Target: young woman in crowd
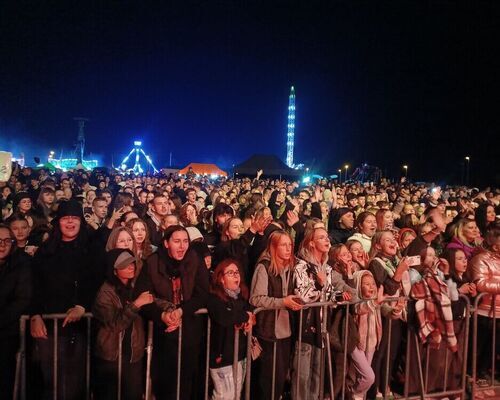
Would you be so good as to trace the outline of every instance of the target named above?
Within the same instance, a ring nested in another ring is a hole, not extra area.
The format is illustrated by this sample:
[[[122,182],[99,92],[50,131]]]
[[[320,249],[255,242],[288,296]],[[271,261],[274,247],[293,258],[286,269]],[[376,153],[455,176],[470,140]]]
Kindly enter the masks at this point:
[[[255,322],[255,317],[251,312],[251,307],[248,302],[249,292],[240,274],[240,270],[236,260],[226,259],[217,265],[212,276],[209,296],[207,302],[208,312],[212,322],[212,330],[210,348],[210,374],[214,387],[212,400],[230,400],[235,399],[239,400],[244,382],[246,367],[247,341],[245,333],[247,333]],[[238,362],[237,371],[233,370],[235,331],[239,331]]]
[[[361,242],[351,239],[346,242],[346,248],[350,251],[352,257],[352,261],[356,264],[356,270],[364,269],[368,268],[369,261],[369,257],[367,252],[365,252]]]
[[[348,240],[356,240],[362,244],[364,252],[368,253],[370,252],[372,239],[375,234],[377,230],[377,223],[375,215],[370,212],[366,211],[359,214],[356,220],[356,226],[357,232],[352,235]]]
[[[292,347],[291,337],[292,333],[292,325],[290,311],[298,311],[303,306],[297,300],[293,290],[293,270],[295,263],[292,239],[288,233],[279,230],[272,233],[269,238],[268,245],[258,262],[253,276],[250,297],[250,303],[255,307],[278,307],[282,308],[275,311],[264,311],[257,314],[257,321],[255,333],[262,347],[262,353],[257,362],[257,386],[254,391],[256,398],[263,399],[279,398],[283,395],[290,362]],[[275,375],[274,388],[269,377],[273,375],[273,368]],[[273,365],[273,352],[276,352],[276,364]]]
[[[482,236],[486,236],[485,235],[489,228],[495,226],[496,216],[495,208],[490,202],[484,202],[479,205],[475,211],[475,220]]]
[[[94,398],[98,400],[116,399],[119,389],[122,399],[133,400],[142,400],[143,388],[143,381],[142,360],[144,355],[145,341],[144,323],[139,313],[141,307],[154,301],[152,294],[146,291],[138,295],[134,293],[132,282],[136,276],[136,257],[129,249],[114,248],[107,253],[107,264],[108,269],[107,278],[97,294],[93,307],[93,312],[97,325],[97,330],[95,346],[95,371]],[[121,350],[121,376],[118,382],[118,365],[120,358],[119,351]]]
[[[374,236],[372,240],[372,248],[370,252],[371,260],[369,266],[369,270],[373,275],[378,287],[383,286],[384,292],[391,297],[404,296],[408,296],[411,290],[411,286],[408,262],[404,257],[401,261],[397,256],[397,243],[391,231],[379,231]],[[389,369],[388,381],[390,384],[393,370],[400,348],[403,332],[405,328],[405,322],[401,319],[392,320],[392,317],[382,317],[383,331],[381,342],[379,348],[374,355],[373,366],[375,374],[375,383],[370,392],[369,397],[380,397],[390,393],[390,388],[385,386],[386,376],[385,370],[388,342],[390,346]],[[403,314],[406,312],[406,305],[402,298],[393,304],[393,315],[405,318]],[[390,339],[388,333],[388,324],[392,322],[392,334]]]
[[[478,247],[481,243],[482,239],[480,236],[480,232],[475,221],[470,219],[460,219],[455,227],[452,238],[450,242],[447,246],[446,249],[461,249],[466,255],[469,261],[477,251]]]

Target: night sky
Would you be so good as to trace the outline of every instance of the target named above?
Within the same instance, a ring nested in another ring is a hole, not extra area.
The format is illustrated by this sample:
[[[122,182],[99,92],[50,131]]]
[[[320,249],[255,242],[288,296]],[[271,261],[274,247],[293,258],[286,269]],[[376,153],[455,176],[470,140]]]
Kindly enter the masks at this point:
[[[287,103],[290,86],[295,85],[297,97],[296,144],[295,159],[318,171],[332,173],[345,163],[355,166],[364,161],[381,167],[390,177],[402,174],[401,166],[408,163],[410,178],[446,182],[459,182],[464,156],[471,156],[471,181],[483,185],[500,183],[499,153],[500,95],[500,2],[414,1],[183,1],[174,2],[86,1],[35,2],[5,1],[0,4],[0,149],[45,157],[50,149],[68,154],[78,134],[74,116],[88,117],[87,151],[102,156],[105,164],[119,163],[138,138],[158,166],[168,166],[170,152],[177,167],[192,162],[215,162],[225,169],[257,152],[285,156]]]

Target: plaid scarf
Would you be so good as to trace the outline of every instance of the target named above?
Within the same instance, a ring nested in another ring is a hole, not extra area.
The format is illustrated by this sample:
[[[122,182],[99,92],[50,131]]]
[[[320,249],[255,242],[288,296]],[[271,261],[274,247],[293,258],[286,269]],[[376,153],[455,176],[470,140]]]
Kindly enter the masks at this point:
[[[451,301],[447,293],[447,286],[437,274],[429,270],[425,270],[422,280],[414,284],[411,290],[411,297],[416,300],[415,309],[419,326],[419,335],[422,343],[429,343],[431,348],[439,348],[443,335],[451,352],[457,352],[457,340],[454,331]]]

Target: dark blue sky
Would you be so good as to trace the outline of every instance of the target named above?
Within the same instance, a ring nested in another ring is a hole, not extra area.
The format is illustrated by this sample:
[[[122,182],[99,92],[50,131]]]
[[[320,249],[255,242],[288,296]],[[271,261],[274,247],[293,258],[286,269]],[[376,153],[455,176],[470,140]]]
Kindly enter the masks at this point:
[[[396,176],[406,162],[414,179],[459,180],[463,157],[470,154],[472,177],[479,183],[498,183],[499,105],[499,66],[500,8],[497,2],[415,1],[283,1],[75,2],[2,2],[0,9],[1,62],[0,67],[0,147],[42,155],[49,150],[70,149],[76,137],[75,115],[91,118],[87,128],[87,150],[104,156],[105,163],[118,162],[131,149],[133,138],[141,138],[158,166],[166,165],[172,151],[175,164],[182,165],[192,161],[214,161],[227,168],[255,153],[275,153],[284,159],[288,89],[293,83],[297,94],[296,146],[295,159],[324,170],[335,171],[343,162],[355,165],[365,160]]]

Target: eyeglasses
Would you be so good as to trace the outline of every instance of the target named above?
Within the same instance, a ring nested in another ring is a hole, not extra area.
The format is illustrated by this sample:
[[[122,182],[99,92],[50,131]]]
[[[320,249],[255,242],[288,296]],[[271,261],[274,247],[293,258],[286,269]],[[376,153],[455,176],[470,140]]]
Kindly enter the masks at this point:
[[[230,277],[233,277],[240,276],[240,272],[237,270],[233,271],[228,271],[223,274],[226,275]]]
[[[0,239],[0,244],[3,244],[4,246],[11,245],[14,243],[14,240],[10,238],[6,238],[4,239]]]

